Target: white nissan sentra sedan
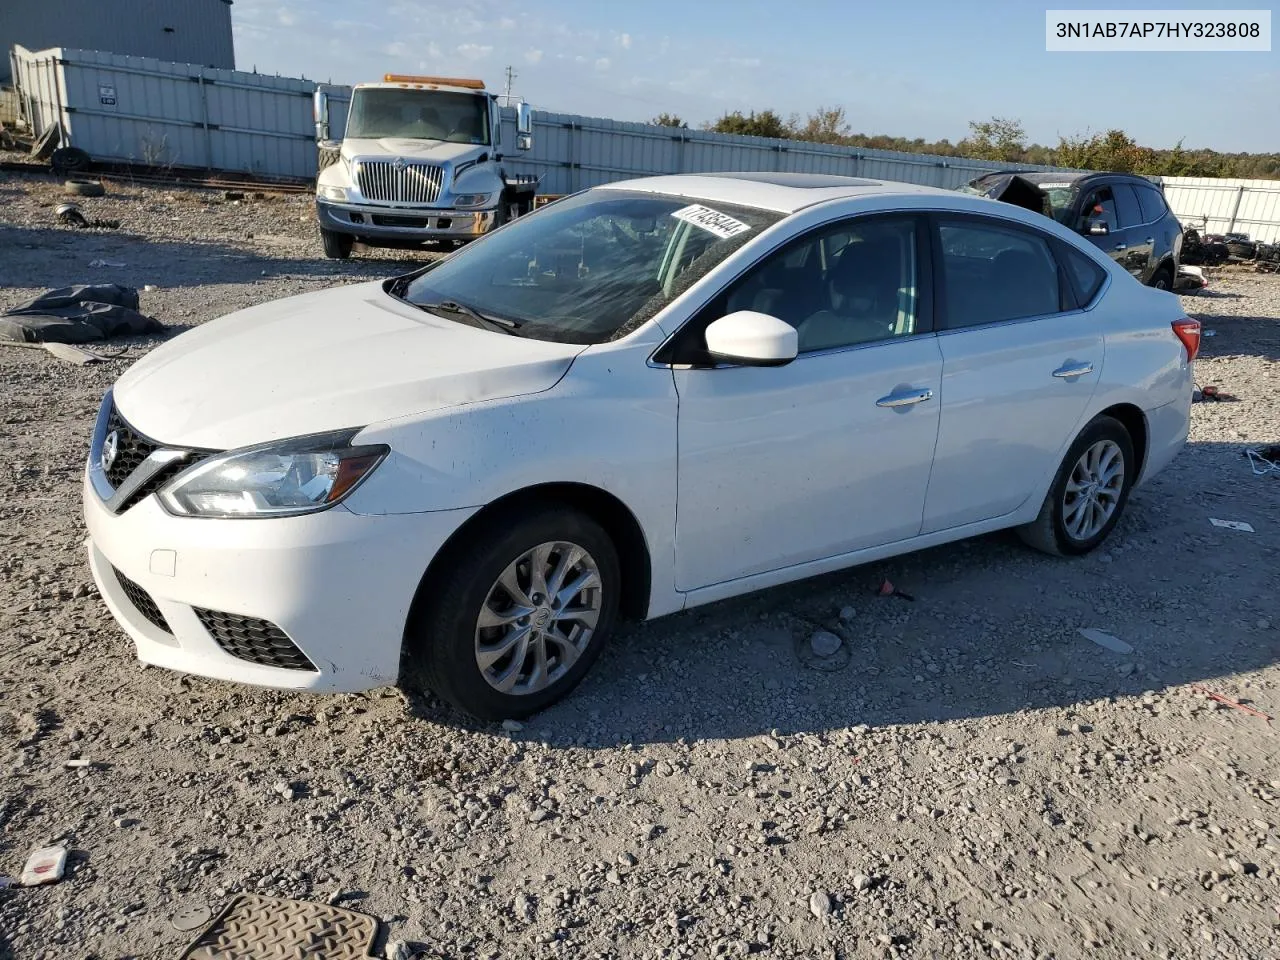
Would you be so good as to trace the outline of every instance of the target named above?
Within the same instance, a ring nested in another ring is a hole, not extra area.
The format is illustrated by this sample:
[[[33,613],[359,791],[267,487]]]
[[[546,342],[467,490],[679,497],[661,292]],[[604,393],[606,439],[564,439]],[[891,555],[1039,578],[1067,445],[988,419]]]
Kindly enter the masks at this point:
[[[405,277],[317,292],[240,311],[187,332],[134,364],[103,400],[83,484],[90,559],[102,595],[146,662],[224,680],[314,691],[350,691],[398,682],[422,685],[484,719],[526,716],[565,695],[585,675],[620,616],[650,618],[797,579],[1006,527],[1051,554],[1082,554],[1098,546],[1116,525],[1132,488],[1166,466],[1186,441],[1199,330],[1172,294],[1145,288],[1094,246],[1043,216],[983,198],[895,183],[783,173],[657,177],[600,187],[563,199]]]

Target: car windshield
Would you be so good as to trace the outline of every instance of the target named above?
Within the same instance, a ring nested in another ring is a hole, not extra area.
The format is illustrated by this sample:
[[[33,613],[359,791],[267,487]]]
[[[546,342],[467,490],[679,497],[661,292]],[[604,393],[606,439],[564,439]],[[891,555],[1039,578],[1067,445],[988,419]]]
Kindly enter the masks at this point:
[[[450,142],[483,145],[489,145],[488,100],[485,95],[396,88],[358,88],[353,93],[345,137],[374,139],[387,137],[442,140]]]
[[[653,316],[734,251],[783,216],[774,212],[656,194],[597,189],[566,198],[520,219],[427,268],[395,292],[418,306],[447,305],[442,315],[470,323],[476,314],[505,323],[509,332],[540,339],[574,343],[600,343],[623,335]]]

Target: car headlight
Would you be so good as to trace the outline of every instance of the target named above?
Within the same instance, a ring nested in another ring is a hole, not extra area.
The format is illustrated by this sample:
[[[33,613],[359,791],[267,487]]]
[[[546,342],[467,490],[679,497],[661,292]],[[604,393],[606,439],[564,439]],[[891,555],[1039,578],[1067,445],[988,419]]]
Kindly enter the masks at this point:
[[[489,204],[493,195],[490,193],[458,195],[454,197],[454,206],[461,208],[474,208],[483,207]]]
[[[318,187],[318,192],[321,197],[325,199],[339,201],[346,201],[348,197],[347,190],[344,186],[322,185]]]
[[[216,455],[187,469],[160,491],[161,502],[170,512],[184,517],[253,518],[299,515],[323,510],[340,502],[374,470],[390,450],[384,445],[351,446],[357,429],[279,441]]]

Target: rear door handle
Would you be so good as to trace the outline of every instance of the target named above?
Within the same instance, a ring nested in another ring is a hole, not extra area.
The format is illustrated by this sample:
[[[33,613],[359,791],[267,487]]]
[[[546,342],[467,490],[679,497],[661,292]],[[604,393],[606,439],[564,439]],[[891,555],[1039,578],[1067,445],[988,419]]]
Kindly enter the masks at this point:
[[[1152,237],[1148,237],[1145,241],[1146,244],[1154,244],[1154,238]]]
[[[881,398],[876,403],[877,407],[892,408],[909,406],[930,400],[933,396],[933,391],[927,388],[892,394]]]
[[[1054,377],[1068,379],[1087,375],[1093,371],[1093,366],[1091,362],[1085,362],[1083,363],[1065,365],[1052,372]]]

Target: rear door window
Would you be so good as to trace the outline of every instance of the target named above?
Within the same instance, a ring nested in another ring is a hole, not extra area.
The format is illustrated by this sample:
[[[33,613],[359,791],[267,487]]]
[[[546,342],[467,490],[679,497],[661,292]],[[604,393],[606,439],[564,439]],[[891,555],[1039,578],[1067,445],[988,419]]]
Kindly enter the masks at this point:
[[[945,328],[959,328],[1058,313],[1063,309],[1059,270],[1047,239],[1034,232],[979,218],[942,219],[938,223],[944,286]]]
[[[1139,202],[1144,222],[1151,223],[1163,217],[1167,211],[1167,206],[1161,193],[1154,187],[1139,185],[1135,189]]]

